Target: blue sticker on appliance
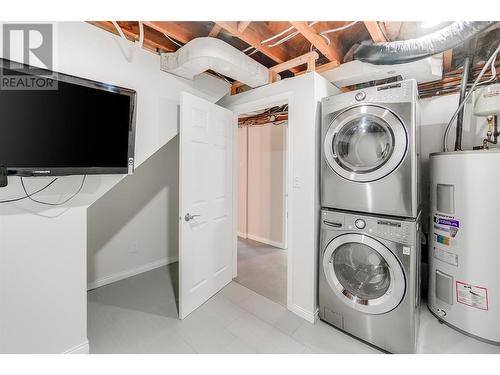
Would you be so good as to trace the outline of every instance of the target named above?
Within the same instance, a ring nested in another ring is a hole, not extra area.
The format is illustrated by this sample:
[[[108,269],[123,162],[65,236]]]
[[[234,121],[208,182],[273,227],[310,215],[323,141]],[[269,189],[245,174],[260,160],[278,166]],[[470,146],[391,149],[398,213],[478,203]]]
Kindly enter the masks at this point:
[[[434,217],[434,222],[438,224],[451,226],[457,228],[459,228],[459,221],[457,220]]]

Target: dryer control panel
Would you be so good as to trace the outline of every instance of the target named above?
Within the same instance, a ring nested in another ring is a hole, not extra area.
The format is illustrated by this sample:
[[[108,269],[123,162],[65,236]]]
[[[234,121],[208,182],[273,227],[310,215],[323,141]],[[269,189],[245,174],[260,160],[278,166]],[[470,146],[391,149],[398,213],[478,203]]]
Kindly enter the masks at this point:
[[[410,80],[401,81],[378,86],[368,87],[364,89],[357,90],[339,94],[322,99],[322,114],[332,113],[356,104],[369,103],[375,104],[378,103],[394,103],[413,102],[418,99],[417,81],[413,79],[408,79]]]
[[[416,240],[417,224],[415,220],[406,220],[387,218],[383,218],[375,216],[369,216],[365,214],[355,214],[326,210],[322,210],[321,221],[321,228],[325,230],[334,230],[339,231],[365,233],[375,238],[380,238],[407,245],[413,245]]]

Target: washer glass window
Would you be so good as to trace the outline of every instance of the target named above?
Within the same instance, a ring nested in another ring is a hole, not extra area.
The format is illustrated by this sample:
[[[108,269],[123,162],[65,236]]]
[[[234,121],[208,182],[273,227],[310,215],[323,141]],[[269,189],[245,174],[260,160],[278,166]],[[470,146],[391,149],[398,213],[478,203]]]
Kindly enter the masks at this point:
[[[401,120],[389,109],[379,105],[370,104],[353,106],[335,115],[324,137],[323,146],[325,159],[333,171],[347,180],[359,182],[370,182],[384,177],[394,171],[400,164],[406,153],[408,142],[408,138],[405,126]]]
[[[343,287],[352,295],[365,300],[370,300],[379,298],[385,294],[389,288],[391,279],[389,268],[388,264],[379,253],[372,248],[362,243],[345,243],[336,250],[333,255],[333,263],[334,271]]]
[[[395,140],[394,135],[387,123],[378,117],[371,115],[364,115],[346,123],[340,130],[333,141],[333,153],[337,155],[339,163],[348,171],[359,173],[368,173],[373,171],[384,165],[393,153]]]
[[[335,238],[328,244],[323,254],[323,272],[332,291],[339,299],[350,307],[358,311],[370,314],[381,314],[393,310],[404,298],[406,287],[406,278],[402,267],[399,261],[392,251],[385,245],[369,236],[357,233],[346,233]]]

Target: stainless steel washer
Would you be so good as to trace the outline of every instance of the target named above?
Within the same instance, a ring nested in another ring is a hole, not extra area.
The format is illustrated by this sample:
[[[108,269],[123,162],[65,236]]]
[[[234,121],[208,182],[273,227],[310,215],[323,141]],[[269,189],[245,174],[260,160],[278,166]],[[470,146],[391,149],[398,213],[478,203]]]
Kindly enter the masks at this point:
[[[416,219],[403,219],[384,216],[361,215],[333,210],[321,210],[321,253],[319,259],[319,314],[321,319],[338,328],[386,351],[394,353],[414,353],[416,349],[420,298],[420,278],[419,274],[420,254],[420,216]]]
[[[322,164],[321,187],[321,206],[325,207],[378,214],[415,218],[420,208],[419,176],[420,172],[419,134],[417,119],[417,85],[415,79],[344,93],[324,99],[322,103],[323,120],[322,125]]]

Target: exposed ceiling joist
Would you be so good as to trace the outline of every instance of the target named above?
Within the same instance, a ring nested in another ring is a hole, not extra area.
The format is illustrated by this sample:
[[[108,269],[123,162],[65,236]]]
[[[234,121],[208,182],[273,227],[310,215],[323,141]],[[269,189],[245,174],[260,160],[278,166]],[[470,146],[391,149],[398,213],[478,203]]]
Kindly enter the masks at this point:
[[[453,51],[451,48],[443,53],[443,69],[444,73],[451,71],[452,61],[453,55]]]
[[[165,52],[172,52],[176,50],[177,46],[167,39],[161,35],[155,33],[150,29],[146,27],[144,30],[145,31],[144,46],[146,49],[153,50],[161,50]],[[108,21],[90,21],[89,23],[119,36],[118,32],[112,22]],[[130,28],[122,24],[121,23],[121,28],[124,34],[129,40],[134,41],[139,40],[138,26],[134,28]]]
[[[222,29],[221,25],[215,24],[208,35],[208,37],[217,37]]]
[[[315,68],[316,73],[321,73],[336,68],[340,65],[338,62],[334,61],[335,62],[330,62],[323,64],[320,65]],[[294,75],[300,75],[308,72],[305,70]]]
[[[329,45],[325,39],[315,31],[312,27],[308,26],[307,22],[299,21],[291,21],[290,23],[315,47],[327,58],[332,62],[340,63],[342,60],[340,49],[332,39]]]
[[[246,28],[250,25],[251,21],[240,21],[238,24],[237,28],[240,33],[244,32]]]
[[[216,23],[229,33],[245,42],[267,56],[271,59],[278,63],[282,63],[289,60],[293,57],[286,53],[286,49],[280,48],[274,48],[270,47],[266,44],[262,44],[261,40],[265,39],[269,35],[262,35],[251,27],[247,27],[244,33],[238,31],[238,22],[232,21],[216,21]],[[298,69],[294,68],[293,73],[298,72]]]
[[[376,21],[364,21],[364,24],[374,42],[377,43],[387,42],[387,41]]]
[[[293,68],[300,65],[307,64],[307,68],[306,72],[315,71],[315,63],[319,56],[317,52],[313,51],[285,62],[274,66],[268,69],[274,72],[279,73]]]
[[[174,22],[160,21],[145,21],[144,24],[180,42],[184,44],[197,37],[200,36],[195,34],[190,28],[186,27],[179,23]]]

